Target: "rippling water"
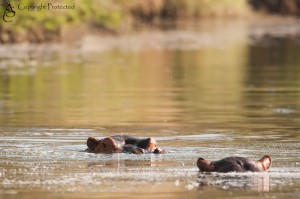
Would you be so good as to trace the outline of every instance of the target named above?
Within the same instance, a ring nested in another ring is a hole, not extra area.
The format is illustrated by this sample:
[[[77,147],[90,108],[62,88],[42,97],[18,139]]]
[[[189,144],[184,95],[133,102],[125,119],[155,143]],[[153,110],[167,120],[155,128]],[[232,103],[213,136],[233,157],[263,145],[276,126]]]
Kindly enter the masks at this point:
[[[300,123],[299,115],[300,101],[300,41],[298,37],[282,36],[271,36],[252,39],[245,29],[233,35],[233,30],[229,28],[220,33],[209,34],[205,32],[163,32],[118,38],[108,38],[108,44],[102,39],[93,38],[93,42],[99,43],[100,49],[90,48],[90,39],[79,47],[45,46],[19,46],[1,47],[0,72],[0,196],[6,198],[30,198],[34,197],[53,198],[124,198],[128,197],[135,198],[197,198],[201,197],[216,198],[297,198],[300,193]],[[143,155],[123,154],[106,155],[85,153],[87,136],[103,137],[121,133],[139,136],[153,136],[162,148],[166,149],[169,153],[160,155],[148,154]],[[199,174],[195,163],[198,157],[215,160],[234,155],[245,156],[256,160],[266,154],[273,156],[273,164],[270,170],[264,173],[226,174]]]

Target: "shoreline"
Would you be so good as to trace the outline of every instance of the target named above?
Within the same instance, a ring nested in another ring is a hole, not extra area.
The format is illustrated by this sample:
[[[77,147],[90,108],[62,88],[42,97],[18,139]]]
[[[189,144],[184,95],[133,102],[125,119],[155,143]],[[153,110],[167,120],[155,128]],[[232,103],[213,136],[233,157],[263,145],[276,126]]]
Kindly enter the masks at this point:
[[[184,23],[176,28],[166,29],[142,29],[138,31],[127,32],[124,34],[111,34],[96,32],[81,35],[81,38],[69,38],[60,42],[41,43],[39,44],[26,42],[22,43],[8,44],[0,45],[0,69],[4,69],[11,66],[34,66],[38,63],[42,63],[49,64],[49,60],[55,57],[63,56],[66,62],[80,62],[84,61],[86,57],[90,57],[98,54],[116,50],[124,52],[137,51],[151,51],[186,50],[216,49],[221,50],[233,45],[247,44],[254,45],[261,42],[267,45],[272,45],[272,40],[288,37],[300,42],[300,30],[299,21],[293,18],[281,18],[275,17],[262,20],[244,21],[239,20],[229,21],[205,21],[205,23]]]
[[[100,28],[91,27],[88,25],[79,25],[63,29],[58,40],[55,40],[47,42],[34,42],[32,43],[27,41],[18,43],[5,43],[0,46],[20,46],[33,45],[31,46],[40,45],[79,45],[85,42],[91,38],[99,39],[105,43],[109,43],[109,40],[115,40],[127,38],[131,38],[142,39],[146,35],[153,35],[154,39],[158,35],[179,33],[175,35],[179,37],[181,33],[193,33],[198,34],[205,33],[203,34],[214,33],[216,30],[220,35],[227,34],[226,30],[229,30],[233,32],[237,31],[238,32],[241,28],[247,31],[247,36],[255,39],[259,39],[265,36],[274,37],[283,37],[287,36],[296,37],[300,36],[300,18],[276,16],[255,16],[257,17],[252,17],[246,20],[240,19],[227,20],[213,19],[207,19],[203,21],[198,21],[194,20],[186,22],[187,21],[166,22],[153,25],[143,24],[137,27],[132,28],[123,32],[118,32],[106,31]],[[93,42],[91,42],[96,48],[100,46],[95,46]],[[117,40],[115,44],[119,44]]]
[[[49,3],[33,4],[13,2],[6,3],[4,2],[0,3],[0,13],[4,13],[3,18],[0,22],[0,43],[24,43],[22,42],[36,43],[59,42],[71,36],[71,40],[77,40],[81,35],[100,32],[104,35],[117,35],[149,28],[159,29],[170,28],[170,23],[176,27],[183,21],[191,21],[191,23],[202,21],[232,21],[237,20],[250,21],[258,19],[258,21],[277,16],[284,18],[288,16],[300,19],[300,4],[295,0],[279,0],[275,2],[268,0],[241,0],[233,3],[227,0],[211,1],[200,1],[195,0],[185,1],[154,0],[142,1],[133,0],[127,3],[120,1],[113,2],[91,1],[67,5],[59,1],[55,4]],[[50,13],[49,9],[49,5],[56,7]]]
[[[250,36],[257,38],[267,35],[272,36],[283,36],[288,34],[295,35],[300,35],[300,18],[297,18],[289,16],[285,17],[281,16],[260,15],[239,19],[228,19],[210,18],[202,20],[193,20],[187,21],[181,20],[173,21],[169,20],[156,23],[147,24],[145,23],[135,23],[129,29],[128,27],[118,30],[114,30],[104,29],[100,27],[95,27],[90,24],[80,24],[66,27],[59,30],[53,31],[39,30],[28,32],[28,35],[11,35],[10,31],[0,34],[0,43],[3,45],[20,44],[20,45],[29,43],[33,44],[64,43],[77,43],[84,38],[93,36],[98,37],[121,37],[131,35],[142,34],[146,32],[169,31],[180,31],[184,30],[193,31],[198,31],[203,27],[214,29],[219,26],[226,26],[226,24],[242,24],[247,26],[250,31]],[[289,28],[286,30],[280,28],[285,26]],[[279,27],[279,30],[275,27]],[[16,42],[12,42],[13,39]],[[1,27],[0,32],[1,33]]]

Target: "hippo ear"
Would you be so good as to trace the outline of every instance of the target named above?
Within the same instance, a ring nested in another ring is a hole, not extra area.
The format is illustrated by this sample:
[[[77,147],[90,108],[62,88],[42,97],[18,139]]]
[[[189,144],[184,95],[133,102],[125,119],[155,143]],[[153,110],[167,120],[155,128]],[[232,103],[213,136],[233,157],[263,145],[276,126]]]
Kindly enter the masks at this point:
[[[92,151],[94,151],[96,146],[99,141],[99,140],[93,137],[89,137],[87,140],[87,144],[88,148]]]
[[[265,171],[266,170],[271,166],[272,162],[272,160],[270,156],[266,155],[264,156],[258,161],[261,165],[263,170]]]
[[[210,161],[206,160],[205,159],[200,157],[199,159],[198,157],[197,164],[197,165],[200,171],[203,172],[211,172],[212,170],[212,166],[210,165]]]

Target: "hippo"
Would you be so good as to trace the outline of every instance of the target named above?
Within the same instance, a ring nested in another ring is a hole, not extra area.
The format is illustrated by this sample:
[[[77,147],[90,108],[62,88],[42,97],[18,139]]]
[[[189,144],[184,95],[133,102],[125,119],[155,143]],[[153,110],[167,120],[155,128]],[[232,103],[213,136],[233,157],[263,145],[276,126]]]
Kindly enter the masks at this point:
[[[270,156],[266,155],[257,161],[255,161],[242,157],[229,157],[216,161],[209,161],[202,158],[197,159],[197,165],[200,171],[203,172],[248,172],[246,171],[255,172],[260,172],[265,171],[271,166],[272,162],[272,160]]]
[[[127,135],[116,135],[108,137],[99,140],[99,139],[93,137],[89,137],[87,140],[87,144],[88,148],[86,151],[94,153],[103,153],[107,154],[118,153],[129,153],[138,154],[151,153],[160,154],[165,153],[165,150],[163,150],[159,148],[157,148],[157,144],[154,138],[151,137],[147,138],[140,138],[134,137]]]

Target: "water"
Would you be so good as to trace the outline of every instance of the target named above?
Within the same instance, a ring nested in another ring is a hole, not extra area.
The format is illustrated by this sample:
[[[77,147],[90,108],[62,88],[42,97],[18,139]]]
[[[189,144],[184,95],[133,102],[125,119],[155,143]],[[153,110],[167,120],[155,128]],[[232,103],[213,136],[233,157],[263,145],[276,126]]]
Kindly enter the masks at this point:
[[[47,45],[30,46],[24,45],[1,47],[0,70],[0,198],[31,198],[35,197],[52,198],[196,198],[298,198],[300,191],[300,60],[300,41],[298,36],[286,34],[278,35],[256,36],[257,30],[242,25],[237,28],[235,24],[221,29],[208,29],[201,27],[195,30],[157,31],[118,37],[89,37],[78,45],[69,46]],[[120,133],[141,136],[153,136],[162,148],[168,150],[167,154],[158,155],[150,154],[139,155],[127,154],[117,154],[109,155],[84,153],[86,138],[92,136],[103,137]],[[215,160],[234,155],[244,156],[253,159],[258,159],[267,153],[273,157],[273,164],[269,172],[237,174],[199,174],[195,163],[198,157]]]

